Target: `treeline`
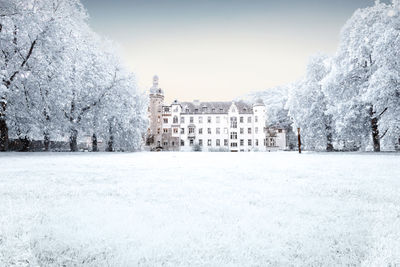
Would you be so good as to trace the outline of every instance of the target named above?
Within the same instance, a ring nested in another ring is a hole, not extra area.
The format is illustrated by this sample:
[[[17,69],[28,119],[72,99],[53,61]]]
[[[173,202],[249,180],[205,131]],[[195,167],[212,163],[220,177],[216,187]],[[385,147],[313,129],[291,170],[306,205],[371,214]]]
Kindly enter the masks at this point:
[[[267,106],[269,121],[291,127],[292,129],[301,128],[302,142],[305,148],[311,150],[366,150],[381,151],[381,149],[393,150],[399,147],[400,137],[400,5],[398,1],[394,1],[390,4],[381,3],[377,1],[374,6],[357,10],[342,29],[340,45],[335,55],[331,56],[320,54],[313,56],[308,63],[306,75],[300,80],[288,85],[263,92],[252,94],[251,98],[260,97],[264,99],[273,92],[280,91],[287,92],[276,101],[279,105]]]
[[[88,25],[88,14],[79,0],[0,0],[0,151],[6,151],[10,140],[42,140],[44,150],[50,150],[52,141],[67,140],[71,151],[77,151],[79,138],[91,136],[93,145],[93,150],[97,150],[97,140],[104,140],[107,144],[107,150],[139,150],[142,143],[142,136],[146,128],[146,97],[138,91],[134,77],[122,63],[116,51],[115,44],[97,35]]]

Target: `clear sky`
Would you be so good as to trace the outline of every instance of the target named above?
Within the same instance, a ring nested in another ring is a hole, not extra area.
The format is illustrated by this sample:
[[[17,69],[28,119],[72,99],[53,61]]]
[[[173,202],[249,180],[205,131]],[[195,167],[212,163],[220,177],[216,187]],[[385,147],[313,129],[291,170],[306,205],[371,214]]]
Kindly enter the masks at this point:
[[[90,15],[90,23],[95,31],[119,43],[122,49],[121,53],[130,68],[137,75],[139,86],[143,89],[148,89],[151,85],[152,75],[157,74],[160,78],[160,87],[164,89],[167,102],[176,99],[181,101],[202,100],[230,100],[254,90],[262,90],[294,81],[302,76],[309,56],[317,52],[333,53],[338,45],[340,29],[357,8],[373,5],[373,0],[196,0],[82,0]]]

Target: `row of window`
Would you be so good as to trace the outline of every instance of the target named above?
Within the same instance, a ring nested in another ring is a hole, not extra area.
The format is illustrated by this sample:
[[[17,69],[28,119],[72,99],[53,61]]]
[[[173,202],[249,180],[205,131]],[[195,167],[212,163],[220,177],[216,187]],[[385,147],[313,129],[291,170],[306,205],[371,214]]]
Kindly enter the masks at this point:
[[[267,138],[269,139],[264,139],[264,146],[273,147],[277,146],[274,138]],[[219,139],[215,140],[215,145],[219,147],[220,145],[221,147],[221,141],[222,140]],[[212,145],[212,140],[208,138],[207,142],[207,146],[211,147]],[[236,147],[239,145],[235,142],[231,142],[231,147]],[[198,144],[203,147],[203,139],[199,139]],[[240,146],[244,146],[245,139],[241,139],[240,142]],[[194,140],[192,139],[193,140],[189,140],[189,145],[192,146],[194,145]],[[228,140],[224,138],[224,146],[228,146]],[[248,138],[248,146],[252,146],[252,140]],[[259,141],[257,138],[255,141],[255,146],[259,146]],[[164,141],[163,144],[166,148],[168,145],[168,141]],[[185,146],[185,141],[181,139],[181,146]],[[171,144],[174,147],[176,145],[174,141],[172,141]],[[158,141],[158,142],[160,146],[160,141]]]
[[[189,127],[188,130],[189,134],[194,134],[195,132],[195,128],[193,127]],[[221,128],[216,128],[215,130],[215,134],[221,134]],[[212,134],[212,128],[207,128],[207,134]],[[247,128],[247,134],[252,134],[252,128]],[[258,126],[257,128],[256,126],[253,133],[258,134],[259,130]],[[203,128],[199,128],[198,130],[198,134],[203,134]],[[240,134],[244,134],[245,130],[245,128],[240,128]],[[173,128],[173,133],[178,133],[178,128]],[[185,128],[181,128],[181,134],[185,134]],[[228,128],[224,128],[224,134],[228,134]],[[164,128],[164,133],[168,133],[168,128]],[[237,136],[237,132],[233,132],[231,132],[231,136],[233,133]]]
[[[200,109],[196,108],[194,109],[194,113],[199,113],[200,110],[205,113],[209,111],[209,110],[213,113],[214,113],[218,110],[215,108],[213,108],[209,109],[209,108],[205,106]],[[164,107],[164,112],[170,112],[170,108],[168,107]],[[190,113],[190,109],[188,108],[186,108],[184,109],[186,113]],[[223,108],[219,108],[218,111],[221,112],[219,113],[224,112],[224,110]],[[249,110],[246,108],[242,108],[243,112],[247,112]],[[176,106],[174,109],[174,112],[178,112],[178,108]],[[233,107],[232,112],[236,112],[236,109],[234,108]],[[257,109],[254,111],[257,112]]]
[[[237,117],[231,117],[231,123],[231,128],[237,128]],[[178,124],[178,117],[174,115],[172,124]],[[221,118],[222,117],[218,116],[214,119],[216,119],[216,123],[220,123],[221,122]],[[189,117],[189,123],[194,123],[194,117],[193,116]],[[212,118],[213,117],[209,116],[207,118],[207,123],[212,123]],[[250,116],[248,117],[247,118],[247,123],[251,123],[252,121],[252,117]],[[198,123],[203,123],[203,117],[198,117]],[[168,118],[164,118],[163,121],[166,124],[170,123]],[[239,119],[240,123],[244,123],[244,117],[239,117]],[[185,117],[181,117],[180,120],[181,123],[185,123]],[[255,116],[255,121],[257,124],[258,120],[258,116]],[[232,126],[233,125],[235,125],[235,127]]]
[[[189,127],[188,130],[189,134],[194,134],[195,132],[195,128],[193,127]],[[221,128],[216,128],[215,130],[215,134],[221,134]],[[244,134],[245,132],[245,128],[240,128],[239,132],[240,134]],[[198,130],[198,134],[200,135],[203,134],[203,128],[199,128]],[[259,133],[259,128],[257,127],[254,128],[254,133],[257,134]],[[178,134],[178,128],[173,128],[173,130],[172,130],[174,134]],[[207,134],[212,134],[212,128],[207,128]],[[247,128],[247,134],[252,134],[252,128]],[[169,131],[169,129],[168,128],[164,128],[163,131],[163,133],[168,133]],[[185,128],[181,128],[181,134],[185,134]],[[228,134],[228,128],[224,128],[224,134]],[[283,131],[280,129],[277,131],[280,133]],[[160,134],[160,129],[158,129],[158,134]],[[264,133],[265,131],[267,129],[264,129]],[[231,134],[234,133],[236,132],[232,132]]]
[[[269,146],[274,147],[276,143],[274,138],[270,138],[268,139],[264,139],[264,146]],[[215,142],[215,146],[221,146],[221,139],[216,139]],[[247,143],[248,147],[253,145],[252,139],[247,139]],[[212,140],[208,138],[207,142],[207,146],[211,147],[212,145]],[[241,145],[239,146],[244,146],[245,144],[245,139],[240,139],[239,143]],[[228,139],[223,139],[223,144],[224,146],[228,146]],[[199,145],[202,146],[204,145],[203,140],[204,139],[199,139],[198,142]],[[231,147],[237,147],[238,143],[236,142],[231,142]],[[192,139],[190,140],[189,141],[189,145],[192,146],[194,145],[194,140]],[[254,143],[255,146],[259,146],[259,141],[257,138]],[[185,146],[185,141],[181,139],[181,146]]]

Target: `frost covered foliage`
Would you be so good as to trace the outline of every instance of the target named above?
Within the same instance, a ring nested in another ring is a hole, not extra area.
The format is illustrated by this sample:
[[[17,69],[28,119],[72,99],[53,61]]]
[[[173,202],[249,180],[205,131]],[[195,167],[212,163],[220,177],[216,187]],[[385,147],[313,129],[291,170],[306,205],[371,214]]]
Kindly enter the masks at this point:
[[[293,83],[290,87],[288,99],[286,107],[289,111],[289,116],[293,122],[293,126],[301,128],[303,144],[306,149],[314,150],[355,149],[380,151],[382,149],[392,150],[399,145],[400,137],[400,20],[400,6],[397,0],[388,5],[377,1],[374,6],[357,10],[342,29],[340,45],[335,55],[331,57],[319,54],[311,57],[305,76],[300,81]]]
[[[340,47],[332,60],[331,71],[322,82],[323,93],[329,98],[331,103],[328,109],[333,118],[339,141],[344,142],[350,142],[364,149],[372,149],[380,152],[382,142],[384,148],[392,149],[400,136],[400,93],[399,89],[400,75],[400,36],[400,12],[399,3],[396,1],[391,4],[385,4],[378,1],[374,6],[357,10],[342,30]]]
[[[259,100],[262,100],[266,107],[267,119],[267,126],[278,126],[286,128],[292,125],[288,116],[288,111],[285,107],[287,100],[288,95],[288,91],[291,85],[286,86],[280,86],[263,91],[256,91],[242,97],[243,100],[250,103],[255,103]]]
[[[292,121],[290,118],[288,113],[289,111],[286,105],[288,98],[288,93],[293,84],[287,84],[289,85],[275,87],[264,91],[257,91],[247,94],[239,99],[251,104],[255,103],[260,100],[265,104],[266,108],[266,125],[269,127],[280,127],[284,128],[287,132],[288,142],[288,147],[294,147],[296,143],[296,137],[292,129]]]
[[[305,77],[291,87],[289,98],[287,102],[287,107],[289,110],[289,116],[292,118],[295,128],[301,128],[301,135],[305,149],[316,150],[325,150],[329,151],[333,150],[332,137],[333,137],[332,120],[327,111],[328,101],[321,88],[321,80],[326,76],[330,69],[330,60],[328,56],[324,55],[316,55],[310,59]]]
[[[145,110],[145,97],[138,91],[134,77],[121,62],[115,50],[115,44],[99,36],[90,29],[87,22],[87,12],[78,0],[0,0],[0,76],[1,80],[0,91],[1,104],[0,115],[0,150],[7,150],[8,139],[43,140],[45,149],[49,149],[50,140],[67,140],[72,151],[78,150],[78,140],[85,136],[104,137],[111,150],[136,150],[140,148],[146,121]]]

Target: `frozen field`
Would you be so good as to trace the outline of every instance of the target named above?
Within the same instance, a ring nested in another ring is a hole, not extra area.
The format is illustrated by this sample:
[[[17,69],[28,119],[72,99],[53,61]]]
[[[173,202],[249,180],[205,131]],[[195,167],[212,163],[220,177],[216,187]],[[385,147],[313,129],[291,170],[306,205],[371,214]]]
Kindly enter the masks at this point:
[[[299,154],[283,153],[140,153],[129,154],[97,153],[42,153],[36,154],[6,153],[0,154],[0,266],[81,266],[267,266],[310,266],[330,265],[381,266],[400,264],[400,154]]]

